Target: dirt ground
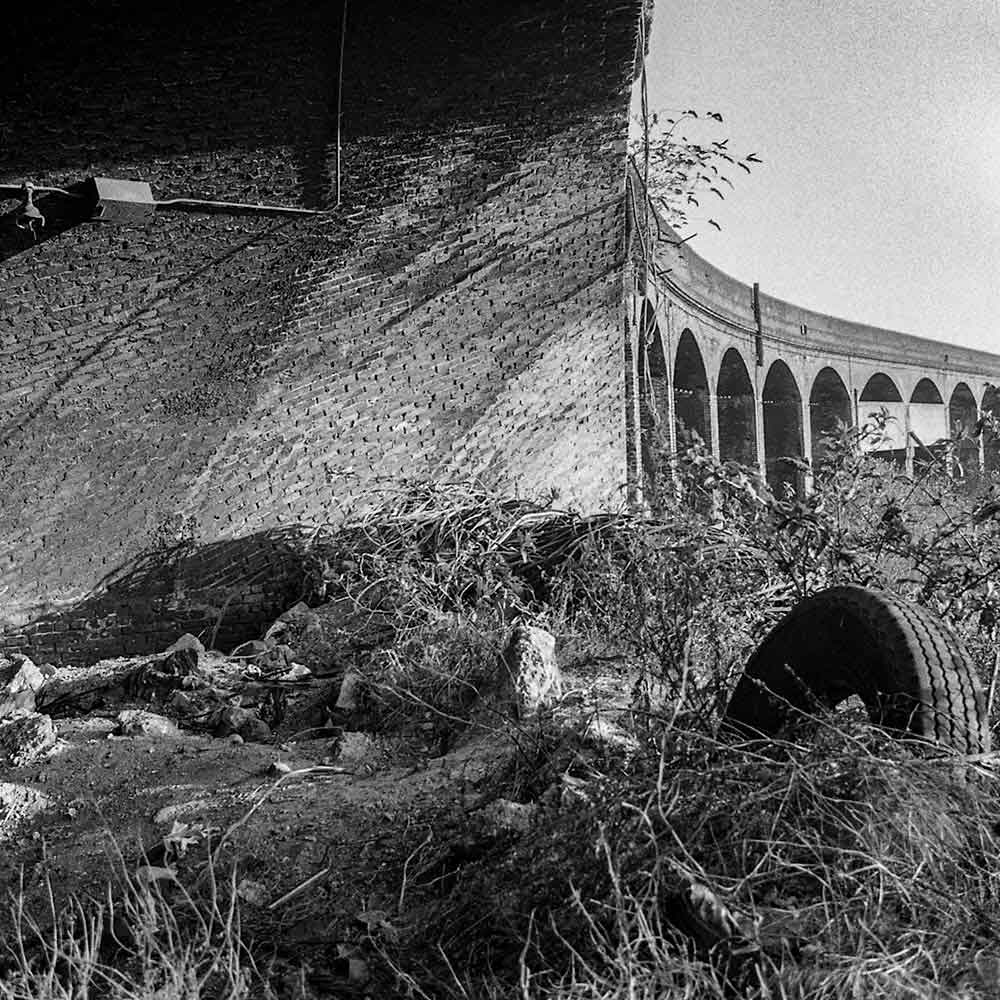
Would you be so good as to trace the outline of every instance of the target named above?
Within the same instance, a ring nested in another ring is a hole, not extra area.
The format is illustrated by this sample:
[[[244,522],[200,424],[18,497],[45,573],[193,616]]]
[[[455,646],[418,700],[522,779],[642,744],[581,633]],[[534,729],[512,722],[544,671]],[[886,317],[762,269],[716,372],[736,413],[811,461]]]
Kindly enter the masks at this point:
[[[432,713],[416,711],[410,725],[385,733],[350,709],[336,709],[345,671],[326,677],[318,660],[332,661],[328,651],[310,660],[314,672],[291,681],[265,684],[249,659],[202,651],[186,660],[188,669],[164,676],[170,656],[105,661],[88,668],[45,671],[50,677],[38,695],[39,711],[52,707],[57,739],[32,762],[0,772],[0,893],[25,898],[26,908],[44,927],[52,893],[58,907],[71,896],[100,898],[141,869],[170,868],[185,889],[204,889],[208,877],[231,880],[239,897],[244,937],[256,950],[256,962],[292,961],[355,976],[349,958],[370,952],[371,941],[396,935],[407,911],[407,894],[446,884],[452,870],[499,836],[516,835],[537,803],[510,801],[522,733],[518,721],[487,713],[473,726],[451,728],[446,742]],[[614,740],[614,718],[628,690],[614,662],[597,662],[561,649],[560,658],[569,664],[562,701],[577,716],[592,710],[595,741]],[[192,702],[252,703],[260,716],[280,687],[283,707],[270,735],[246,739],[189,712]],[[132,709],[155,713],[152,734],[122,735],[121,713]]]

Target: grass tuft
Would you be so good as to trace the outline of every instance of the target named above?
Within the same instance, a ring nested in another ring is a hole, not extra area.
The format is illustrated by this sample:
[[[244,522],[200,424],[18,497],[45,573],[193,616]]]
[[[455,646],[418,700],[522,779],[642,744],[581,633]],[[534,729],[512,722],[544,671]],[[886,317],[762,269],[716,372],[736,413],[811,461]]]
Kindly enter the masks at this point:
[[[211,877],[209,892],[196,899],[165,870],[145,866],[133,874],[122,868],[117,886],[108,886],[104,900],[74,898],[57,910],[49,883],[50,908],[43,920],[26,908],[23,887],[9,907],[9,933],[4,935],[4,974],[0,979],[0,997],[4,1000],[82,1000],[95,995],[113,1000],[197,1000],[209,996],[225,1000],[248,997],[252,982],[262,983],[243,939],[234,883],[221,886]]]

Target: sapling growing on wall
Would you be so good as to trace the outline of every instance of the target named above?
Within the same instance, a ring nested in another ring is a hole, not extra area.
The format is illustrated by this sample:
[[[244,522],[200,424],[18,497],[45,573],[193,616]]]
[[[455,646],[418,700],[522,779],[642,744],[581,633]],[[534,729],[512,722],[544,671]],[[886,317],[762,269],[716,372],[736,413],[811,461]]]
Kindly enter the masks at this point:
[[[673,112],[648,110],[643,100],[643,108],[634,118],[629,147],[630,158],[643,179],[649,199],[664,221],[680,233],[689,228],[693,220],[692,212],[707,213],[706,222],[718,230],[722,227],[711,215],[712,202],[725,200],[726,194],[735,188],[731,175],[736,168],[750,175],[753,165],[763,163],[756,153],[737,155],[730,151],[728,138],[693,140],[685,132],[690,125],[721,125],[725,121],[719,111],[699,112],[693,109]]]

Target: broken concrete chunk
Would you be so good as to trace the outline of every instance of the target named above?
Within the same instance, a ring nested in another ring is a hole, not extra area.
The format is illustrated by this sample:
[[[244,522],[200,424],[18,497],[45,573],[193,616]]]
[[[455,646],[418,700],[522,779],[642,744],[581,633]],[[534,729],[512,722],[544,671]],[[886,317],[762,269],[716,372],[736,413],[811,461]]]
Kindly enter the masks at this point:
[[[194,652],[196,656],[200,656],[205,653],[205,647],[197,637],[190,633],[186,633],[181,636],[164,651],[167,653],[172,653],[179,650],[190,650]]]
[[[177,648],[171,647],[166,656],[158,662],[158,670],[165,674],[183,677],[196,672],[198,665],[199,651],[191,646],[185,645]],[[203,646],[200,652],[204,652]]]
[[[260,742],[269,740],[272,734],[269,726],[252,711],[246,708],[234,707],[229,707],[222,710],[218,716],[215,731],[215,736],[224,737],[234,734],[239,735],[243,740]]]
[[[317,672],[329,674],[334,671],[347,669],[360,653],[383,644],[393,633],[394,617],[377,609],[378,602],[368,591],[364,608],[359,608],[351,598],[340,598],[313,609],[301,602],[284,613],[267,631],[268,641],[273,644],[286,644],[294,650],[294,660]]]
[[[125,690],[128,695],[145,700],[166,700],[177,687],[190,687],[196,685],[199,677],[198,654],[191,648],[181,648],[162,656],[143,662],[129,672],[124,681]]]
[[[278,617],[265,633],[264,639],[272,639],[290,632],[314,631],[319,628],[319,619],[317,614],[303,602],[299,602]]]
[[[0,762],[15,767],[29,764],[41,758],[56,741],[56,731],[51,717],[38,713],[31,713],[12,718],[0,724]]]
[[[298,663],[292,662],[286,672],[280,675],[277,679],[283,682],[291,682],[304,681],[310,678],[312,674],[308,667]]]
[[[181,732],[174,722],[164,716],[142,710],[122,710],[117,717],[118,725],[116,731],[118,735],[131,737],[140,736],[156,737],[160,738],[181,736]]]
[[[12,658],[0,658],[0,676],[4,680],[0,692],[0,718],[7,718],[17,714],[34,712],[36,705],[36,695],[46,680],[41,670],[26,656],[15,654]]]
[[[514,659],[518,695],[522,709],[532,711],[544,705],[552,704],[562,697],[562,675],[555,658],[555,637],[544,629],[532,626],[520,626],[514,630],[510,646]]]
[[[330,754],[336,759],[338,764],[349,765],[374,764],[378,757],[378,748],[375,740],[370,733],[348,731],[342,733],[336,741],[335,753]]]
[[[361,691],[363,683],[363,677],[358,673],[350,671],[343,678],[336,703],[335,708],[342,711],[355,711],[358,707],[358,697]]]
[[[167,701],[167,707],[181,715],[188,716],[201,712],[204,708],[202,700],[196,697],[189,692],[178,689],[173,692]]]
[[[16,826],[32,819],[53,806],[53,800],[33,787],[10,782],[0,782],[0,814],[3,818],[0,822],[0,840],[9,838]]]
[[[514,627],[502,655],[501,670],[506,672],[507,678],[501,678],[501,693],[508,701],[512,700],[516,713],[522,716],[529,715],[541,708],[556,703],[562,696],[562,676],[555,657],[555,636],[540,627],[520,624]]]

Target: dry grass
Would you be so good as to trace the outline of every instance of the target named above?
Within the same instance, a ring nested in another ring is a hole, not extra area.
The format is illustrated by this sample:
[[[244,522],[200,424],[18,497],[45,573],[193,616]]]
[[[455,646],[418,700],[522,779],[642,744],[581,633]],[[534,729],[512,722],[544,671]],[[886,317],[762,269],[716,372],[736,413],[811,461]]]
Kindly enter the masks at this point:
[[[996,997],[1000,919],[1000,809],[990,768],[903,744],[849,715],[821,720],[809,739],[733,744],[662,723],[636,753],[610,757],[569,738],[569,720],[539,733],[537,773],[551,765],[543,787],[520,791],[541,804],[533,827],[523,836],[501,837],[455,867],[448,886],[412,883],[403,910],[386,917],[403,932],[397,940],[381,942],[382,988],[410,997],[515,1000],[660,1000],[667,998],[871,998]],[[15,902],[0,997],[21,1000],[95,997],[164,999],[293,995],[257,970],[243,941],[234,882],[213,883],[196,900],[174,881],[122,875],[111,903],[79,902],[42,920]],[[701,938],[684,901],[695,884],[731,916],[729,936]]]
[[[27,911],[22,891],[10,905],[0,961],[5,971],[0,980],[1,1000],[83,1000],[94,996],[116,1000],[196,1000],[207,997],[229,1000],[246,997],[252,982],[261,980],[243,944],[235,886],[209,881],[209,891],[196,899],[162,869],[143,867],[133,874],[122,865],[117,886],[108,886],[104,901],[76,899],[57,910],[50,884],[50,910],[42,915]]]
[[[410,943],[428,995],[479,996],[483,981],[491,982],[492,995],[553,1000],[744,996],[814,998],[995,996],[1000,880],[995,864],[1000,806],[995,800],[993,775],[980,768],[916,754],[862,722],[842,720],[806,744],[730,745],[695,733],[665,732],[660,753],[635,758],[624,773],[596,775],[504,857],[464,874],[464,882],[445,902],[432,905],[436,941],[448,951],[451,968],[468,972],[461,986],[435,962],[426,937]],[[710,949],[699,944],[686,917],[685,893],[692,884],[707,887],[731,912],[740,930]],[[492,914],[488,928],[474,921],[484,911]]]
[[[754,645],[797,597],[840,581],[874,584],[920,599],[968,638],[987,686],[996,667],[996,628],[982,619],[996,602],[993,577],[1000,575],[1000,494],[991,482],[975,495],[928,476],[914,481],[847,451],[822,473],[816,494],[803,500],[770,498],[738,471],[698,454],[681,470],[676,497],[653,517],[619,513],[590,517],[468,488],[419,487],[402,491],[334,532],[319,530],[311,538],[308,567],[315,594],[349,599],[388,626],[386,643],[362,664],[374,724],[394,729],[433,718],[445,736],[463,731],[491,679],[509,623],[519,618],[546,626],[562,640],[618,657],[635,683],[622,697],[629,746],[611,747],[592,736],[586,698],[518,728],[513,763],[495,773],[490,793],[534,805],[536,818],[528,832],[501,832],[473,844],[450,845],[443,829],[433,838],[447,877],[407,882],[387,920],[399,932],[381,941],[381,983],[408,997],[515,1000],[663,1000],[667,998],[982,998],[1000,996],[1000,802],[988,763],[960,761],[894,740],[848,713],[820,720],[809,730],[764,745],[719,739],[718,723],[730,687]],[[243,996],[252,982],[267,992],[243,945],[232,886],[195,902],[172,882],[146,884],[131,876],[121,885],[116,906],[79,904],[43,919],[15,906],[0,998]],[[692,886],[731,921],[718,941],[691,917]],[[107,941],[115,921],[130,929],[124,947]]]

